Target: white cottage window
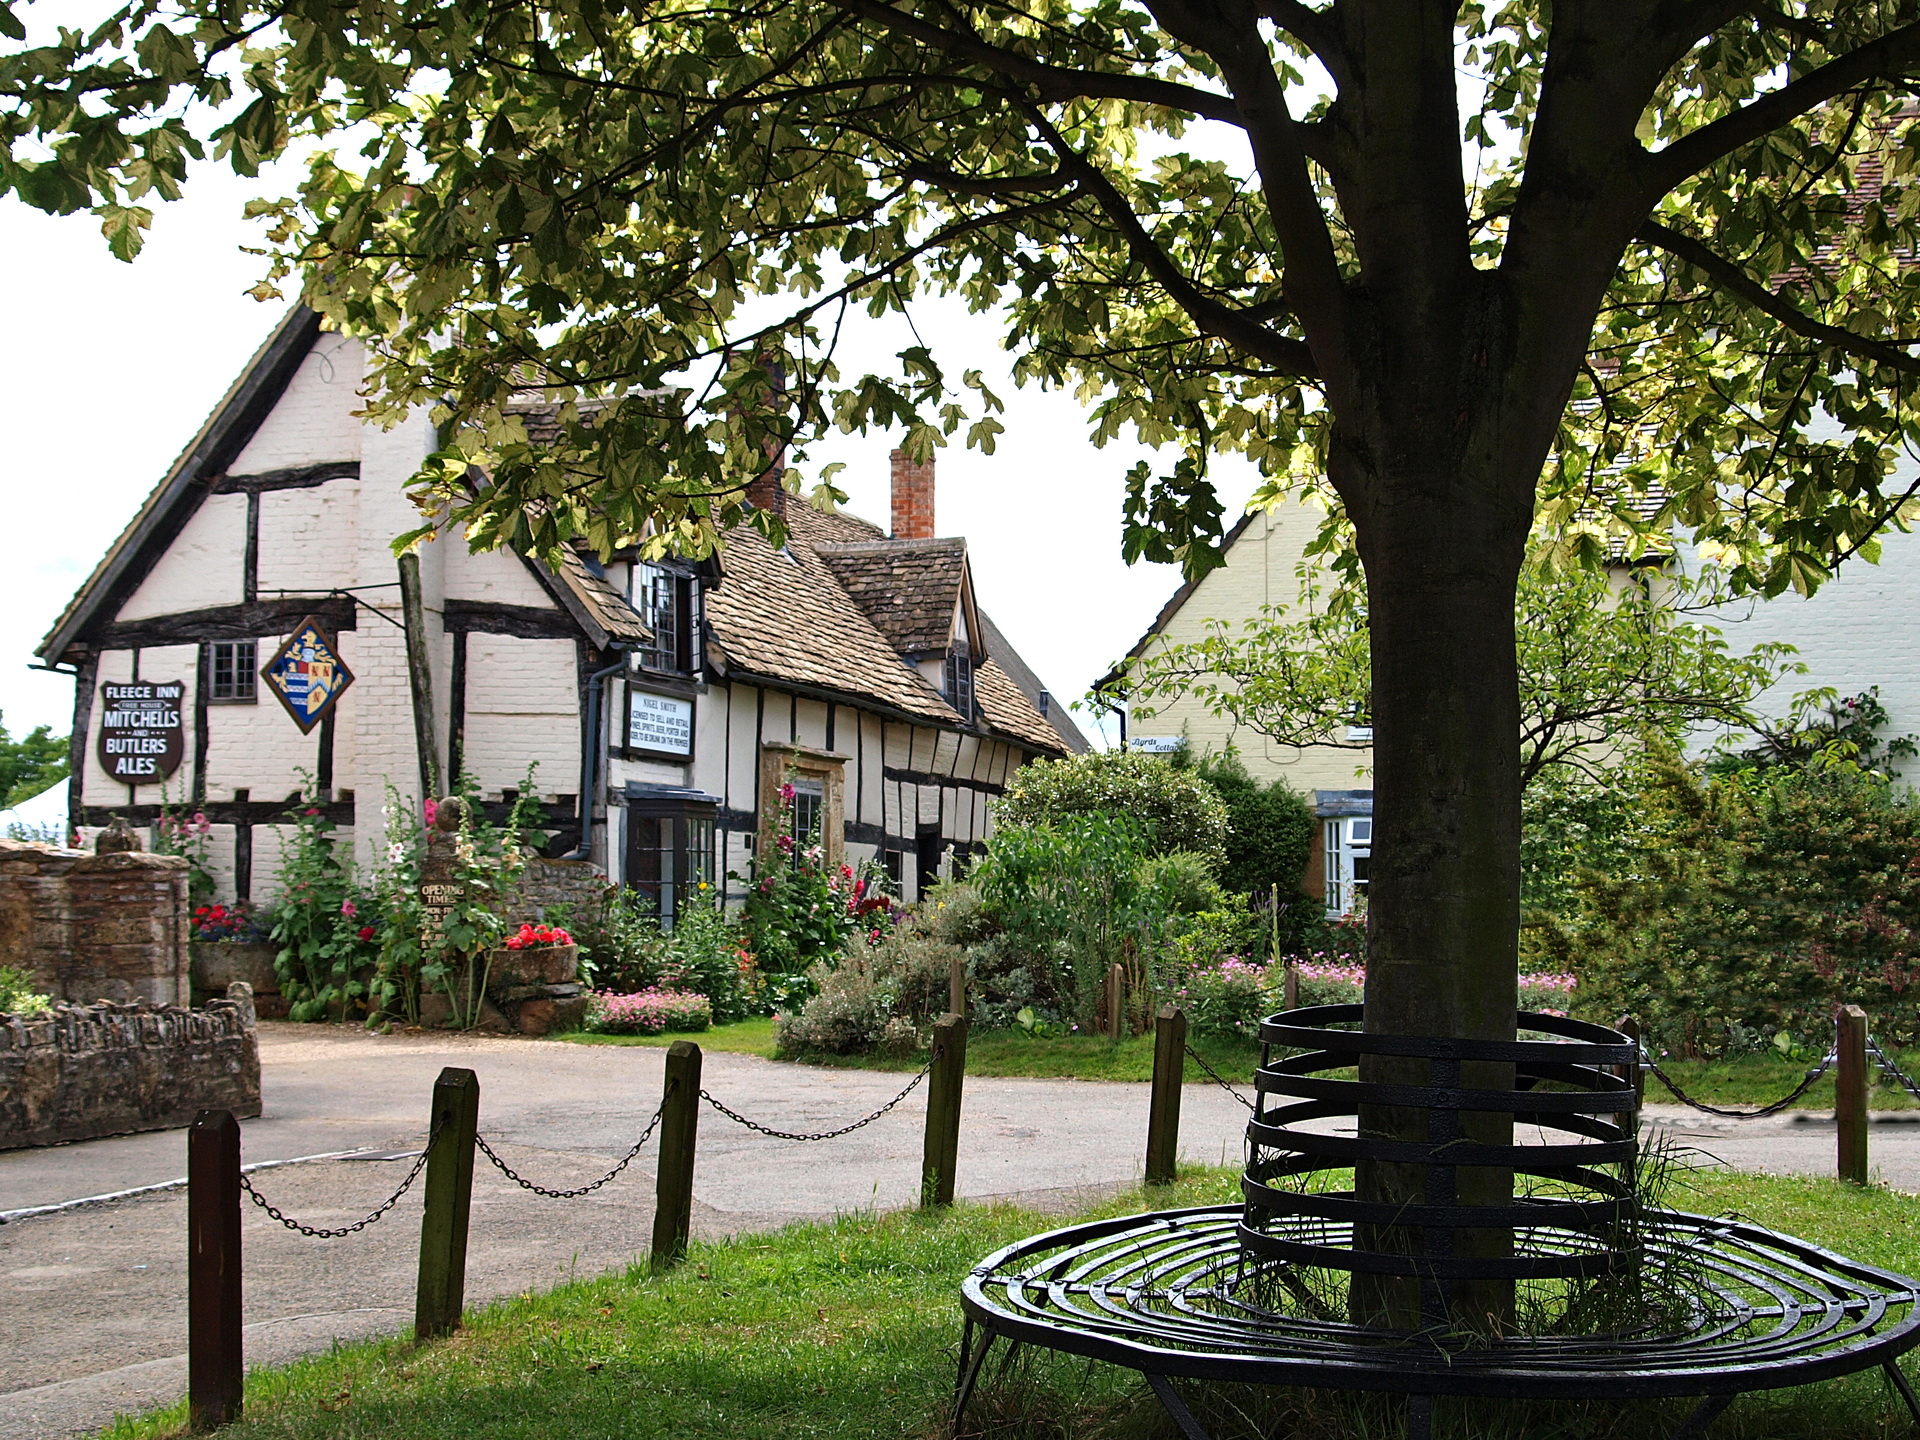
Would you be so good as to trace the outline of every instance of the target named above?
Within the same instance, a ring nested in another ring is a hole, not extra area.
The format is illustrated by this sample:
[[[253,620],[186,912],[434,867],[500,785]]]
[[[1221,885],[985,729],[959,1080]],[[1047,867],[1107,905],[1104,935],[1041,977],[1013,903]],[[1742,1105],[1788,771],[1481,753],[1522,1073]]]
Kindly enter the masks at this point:
[[[1372,817],[1328,818],[1324,823],[1325,886],[1324,897],[1328,917],[1338,917],[1350,913],[1359,899],[1364,895],[1369,881]]]
[[[215,701],[241,703],[256,702],[257,641],[252,640],[213,642],[209,647],[208,699]]]

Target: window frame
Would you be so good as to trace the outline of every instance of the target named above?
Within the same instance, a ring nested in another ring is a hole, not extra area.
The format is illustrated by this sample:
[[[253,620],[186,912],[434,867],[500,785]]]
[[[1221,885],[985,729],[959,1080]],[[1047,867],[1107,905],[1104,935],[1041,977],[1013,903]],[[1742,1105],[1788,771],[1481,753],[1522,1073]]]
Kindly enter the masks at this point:
[[[1324,818],[1322,835],[1323,861],[1323,896],[1327,917],[1338,918],[1351,914],[1355,903],[1369,888],[1373,820],[1371,815],[1343,815]],[[1360,866],[1360,873],[1356,874],[1356,861]]]
[[[704,880],[712,897],[720,896],[718,854],[720,799],[699,792],[628,784],[621,888],[652,897],[662,929],[670,931],[678,915]],[[640,845],[647,821],[666,825],[669,839],[666,845]],[[644,853],[660,857],[659,873],[650,879],[636,879],[636,860]]]
[[[701,625],[702,587],[693,572],[673,565],[635,559],[628,568],[628,603],[654,633],[633,652],[640,670],[654,675],[693,676],[702,668]]]
[[[206,680],[208,704],[231,705],[250,705],[259,703],[259,639],[250,639],[207,642]],[[220,694],[219,682],[220,655],[223,650],[228,652],[231,671],[229,683],[233,684],[244,677],[247,691],[243,694]],[[242,646],[246,651],[246,664],[240,664]]]
[[[969,724],[975,720],[978,710],[976,667],[970,646],[960,642],[949,649],[944,664],[944,697],[952,708]]]
[[[763,859],[777,853],[778,821],[781,808],[778,790],[790,774],[821,780],[823,789],[821,836],[823,862],[832,866],[843,862],[845,850],[845,770],[850,757],[830,751],[789,744],[762,743],[760,764],[756,856]]]

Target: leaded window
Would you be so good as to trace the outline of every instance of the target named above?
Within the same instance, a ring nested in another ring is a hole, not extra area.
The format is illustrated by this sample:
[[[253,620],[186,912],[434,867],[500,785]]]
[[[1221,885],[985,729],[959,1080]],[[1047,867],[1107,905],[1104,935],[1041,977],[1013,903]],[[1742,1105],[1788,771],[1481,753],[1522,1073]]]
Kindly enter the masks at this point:
[[[257,651],[255,640],[215,642],[210,645],[209,700],[252,703],[257,697],[256,685]]]
[[[676,916],[702,895],[715,896],[717,805],[668,794],[657,798],[630,795],[627,813],[626,886],[650,902],[663,926],[670,929]]]

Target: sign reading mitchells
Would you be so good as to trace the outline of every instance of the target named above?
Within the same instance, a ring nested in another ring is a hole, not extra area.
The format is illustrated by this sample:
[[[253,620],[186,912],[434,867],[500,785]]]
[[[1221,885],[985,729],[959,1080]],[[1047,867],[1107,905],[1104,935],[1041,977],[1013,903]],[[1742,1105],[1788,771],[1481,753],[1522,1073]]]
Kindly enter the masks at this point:
[[[304,734],[313,731],[355,679],[339,655],[334,637],[311,615],[302,621],[260,673]]]
[[[160,782],[175,773],[184,755],[183,699],[184,681],[152,682],[111,682],[101,685],[103,707],[97,754],[108,777],[129,785]]]

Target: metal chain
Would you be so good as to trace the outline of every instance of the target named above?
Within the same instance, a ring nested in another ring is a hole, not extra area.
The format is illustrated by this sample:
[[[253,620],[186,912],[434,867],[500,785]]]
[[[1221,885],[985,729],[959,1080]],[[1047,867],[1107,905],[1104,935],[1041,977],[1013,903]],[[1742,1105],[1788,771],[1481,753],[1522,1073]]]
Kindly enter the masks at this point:
[[[475,1144],[488,1160],[508,1178],[521,1187],[544,1197],[558,1199],[578,1198],[593,1192],[617,1178],[633,1161],[661,1123],[668,1100],[678,1083],[677,1079],[669,1084],[666,1095],[642,1134],[625,1155],[608,1173],[587,1185],[565,1190],[550,1189],[525,1179],[497,1155],[482,1135],[475,1134]]]
[[[1740,1119],[1761,1118],[1781,1111],[1803,1096],[1837,1062],[1837,1050],[1832,1050],[1809,1071],[1793,1091],[1775,1102],[1753,1110],[1737,1110],[1709,1105],[1695,1100],[1686,1094],[1664,1072],[1643,1047],[1641,1051],[1641,1065],[1651,1073],[1683,1104],[1700,1111],[1722,1117]]]
[[[728,1107],[703,1089],[700,1093],[702,1099],[721,1114],[752,1131],[777,1139],[802,1142],[821,1141],[840,1137],[864,1127],[883,1117],[904,1100],[923,1082],[942,1053],[936,1049],[925,1067],[894,1097],[876,1110],[859,1120],[835,1130],[817,1133],[798,1133],[776,1130],[749,1119]]]
[[[362,1230],[375,1223],[395,1207],[415,1182],[425,1167],[441,1132],[437,1127],[429,1136],[415,1163],[393,1194],[377,1208],[355,1223],[338,1229],[308,1226],[287,1216],[256,1190],[245,1172],[240,1175],[240,1186],[252,1202],[285,1227],[309,1238],[326,1239],[339,1238]]]
[[[1201,1055],[1189,1045],[1185,1047],[1187,1057],[1194,1061],[1212,1081],[1223,1089],[1252,1113],[1258,1113],[1257,1106],[1240,1093],[1235,1087],[1216,1072]]]
[[[1867,1045],[1884,1073],[1896,1081],[1916,1098],[1920,1098],[1920,1086],[1901,1069],[1878,1045],[1870,1035],[1867,1041]]]

